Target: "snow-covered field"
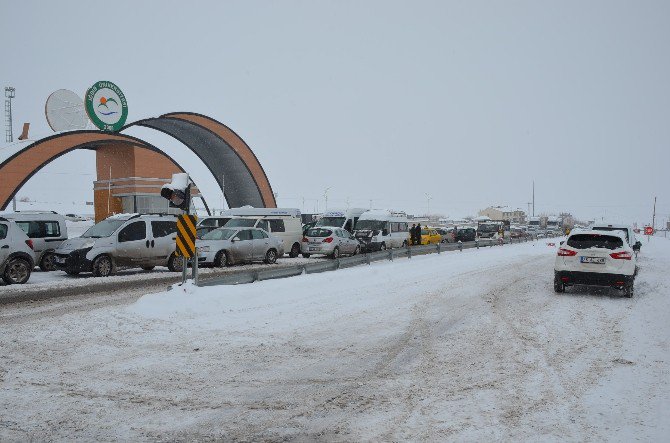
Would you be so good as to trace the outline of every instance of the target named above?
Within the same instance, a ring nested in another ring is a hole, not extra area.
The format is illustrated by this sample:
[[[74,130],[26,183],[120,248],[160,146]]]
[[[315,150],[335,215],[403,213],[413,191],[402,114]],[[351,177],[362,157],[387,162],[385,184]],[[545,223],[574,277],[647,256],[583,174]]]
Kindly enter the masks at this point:
[[[398,441],[567,440],[662,441],[670,434],[670,275],[670,239],[656,238],[643,245],[635,297],[627,300],[614,291],[574,289],[557,296],[551,287],[555,249],[541,242],[417,257],[321,274],[235,286],[181,289],[145,296],[131,305],[71,311],[40,317],[26,316],[26,305],[0,315],[0,441],[49,440],[257,440]]]

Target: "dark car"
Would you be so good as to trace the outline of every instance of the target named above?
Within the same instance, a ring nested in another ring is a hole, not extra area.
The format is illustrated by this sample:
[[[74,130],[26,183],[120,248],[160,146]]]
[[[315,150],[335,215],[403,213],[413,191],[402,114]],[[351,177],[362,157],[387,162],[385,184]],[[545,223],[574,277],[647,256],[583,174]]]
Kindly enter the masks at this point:
[[[476,230],[471,227],[464,227],[462,228],[457,228],[455,237],[455,241],[459,241],[463,242],[470,241],[474,241],[476,238]]]

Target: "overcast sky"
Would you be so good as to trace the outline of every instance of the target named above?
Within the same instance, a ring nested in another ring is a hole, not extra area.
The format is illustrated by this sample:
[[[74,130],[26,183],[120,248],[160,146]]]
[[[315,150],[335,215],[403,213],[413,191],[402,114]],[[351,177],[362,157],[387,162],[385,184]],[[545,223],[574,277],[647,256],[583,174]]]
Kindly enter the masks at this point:
[[[670,213],[669,165],[670,50],[670,1],[462,1],[458,2],[324,1],[274,1],[48,2],[0,0],[2,54],[0,84],[16,87],[14,135],[24,121],[31,122],[31,139],[51,134],[44,116],[44,102],[50,93],[63,87],[81,94],[97,80],[112,80],[123,90],[128,101],[130,121],[174,111],[191,111],[206,114],[230,126],[250,145],[266,171],[281,206],[312,210],[324,208],[324,191],[328,189],[328,206],[371,206],[420,213],[430,210],[454,217],[466,216],[490,205],[509,205],[526,209],[536,180],[536,212],[570,211],[580,217],[650,222],[654,195],[659,197],[658,214],[663,223]],[[44,169],[18,193],[44,202],[92,200],[94,153],[71,153]],[[221,196],[201,165],[177,143],[146,131],[141,136],[161,143],[192,172],[212,206],[220,207]]]

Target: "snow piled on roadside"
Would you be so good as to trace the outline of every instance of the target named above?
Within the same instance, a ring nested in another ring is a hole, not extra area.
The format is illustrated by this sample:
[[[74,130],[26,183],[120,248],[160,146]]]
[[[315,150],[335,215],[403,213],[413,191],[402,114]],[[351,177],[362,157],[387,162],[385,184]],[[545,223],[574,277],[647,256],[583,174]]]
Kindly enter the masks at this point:
[[[485,251],[471,249],[460,252],[448,252],[439,257],[435,255],[416,256],[411,259],[397,259],[393,262],[379,262],[339,271],[305,275],[284,279],[262,281],[243,285],[196,287],[189,283],[185,288],[175,285],[173,290],[144,296],[128,308],[128,312],[150,319],[176,323],[183,327],[210,330],[223,330],[259,322],[280,328],[281,319],[291,323],[293,328],[299,328],[301,320],[310,324],[314,314],[309,305],[330,305],[329,309],[319,309],[319,314],[336,317],[342,310],[383,308],[380,303],[394,304],[393,297],[398,295],[399,275],[414,283],[408,288],[402,284],[402,297],[418,296],[449,280],[454,276],[475,268],[493,267],[503,260],[507,263],[515,255],[526,258],[529,254],[546,255],[549,250],[556,249],[543,243],[530,243],[513,246],[515,254],[510,254],[510,246],[497,246]],[[275,312],[276,306],[286,307],[279,312]]]

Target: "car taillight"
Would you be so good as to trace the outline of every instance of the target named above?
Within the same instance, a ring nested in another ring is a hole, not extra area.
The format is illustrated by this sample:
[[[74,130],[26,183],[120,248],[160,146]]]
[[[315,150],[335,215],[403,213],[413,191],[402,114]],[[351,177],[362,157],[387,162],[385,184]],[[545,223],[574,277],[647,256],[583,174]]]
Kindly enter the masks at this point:
[[[332,237],[327,237],[329,238],[326,238],[322,241],[326,243],[330,243],[334,240],[333,239]]]
[[[32,249],[30,250],[34,250],[33,241],[30,239],[26,240],[25,239],[25,243]]]
[[[309,242],[309,239],[307,237],[303,237],[302,242]]]
[[[622,251],[620,252],[615,252],[610,254],[610,256],[614,259],[632,260],[632,255],[630,252],[626,251]]]
[[[574,256],[578,253],[575,251],[563,248],[559,248],[557,256]]]

